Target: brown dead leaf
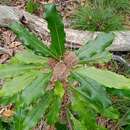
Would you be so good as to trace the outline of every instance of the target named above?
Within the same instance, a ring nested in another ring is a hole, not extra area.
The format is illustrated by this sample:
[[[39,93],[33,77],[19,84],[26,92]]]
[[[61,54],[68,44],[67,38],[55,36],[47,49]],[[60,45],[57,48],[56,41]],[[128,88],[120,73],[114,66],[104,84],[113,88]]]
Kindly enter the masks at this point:
[[[66,66],[63,62],[58,62],[53,69],[52,83],[53,82],[54,82],[58,80],[62,80],[60,81],[65,80],[66,80],[69,74],[69,71]]]
[[[49,59],[48,63],[51,68],[53,69],[57,63],[58,62],[54,59]]]
[[[6,63],[11,57],[12,56],[16,53],[20,51],[24,50],[24,46],[23,48],[21,41],[20,43],[16,38],[16,35],[11,31],[4,28],[1,28],[0,31],[0,47],[3,51],[0,52],[0,64]]]
[[[13,43],[16,38],[15,34],[12,32],[8,30],[3,32],[3,37],[5,44],[9,45],[10,43],[11,45],[12,41]]]
[[[14,114],[14,105],[12,104],[10,104],[6,106],[0,106],[0,116],[1,116],[5,118],[9,118],[13,116]]]
[[[11,110],[7,110],[3,112],[2,115],[3,117],[8,118],[12,117],[14,113],[15,112]]]
[[[2,64],[6,62],[8,60],[10,56],[8,54],[4,54],[0,56],[0,64]]]
[[[11,48],[15,48],[21,45],[22,45],[22,43],[17,41],[12,42],[9,46]]]
[[[74,66],[78,63],[78,59],[74,52],[70,51],[72,52],[67,52],[64,57],[64,62],[68,68],[70,68]]]
[[[109,119],[102,117],[97,117],[97,123],[102,126],[109,129],[110,130],[120,130],[119,126],[116,127],[117,123]]]

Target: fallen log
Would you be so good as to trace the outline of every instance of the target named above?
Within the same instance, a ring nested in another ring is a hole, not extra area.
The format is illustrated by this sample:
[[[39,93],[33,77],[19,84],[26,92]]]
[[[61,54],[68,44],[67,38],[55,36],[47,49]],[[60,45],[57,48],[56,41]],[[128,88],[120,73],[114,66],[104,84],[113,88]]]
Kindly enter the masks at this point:
[[[49,31],[47,28],[47,24],[45,20],[36,16],[32,15],[25,11],[17,8],[17,7],[4,6],[0,5],[0,26],[2,27],[6,27],[9,23],[10,25],[10,21],[19,21],[24,15],[24,17],[26,20],[28,28],[35,32],[39,34],[45,42],[45,44],[49,44],[50,42],[50,36]],[[66,34],[66,46],[73,49],[78,48],[84,44],[91,39],[93,39],[101,32],[97,32],[81,31],[65,28]],[[116,36],[115,39],[109,49],[111,51],[130,51],[130,31],[124,31],[120,32],[114,32]]]

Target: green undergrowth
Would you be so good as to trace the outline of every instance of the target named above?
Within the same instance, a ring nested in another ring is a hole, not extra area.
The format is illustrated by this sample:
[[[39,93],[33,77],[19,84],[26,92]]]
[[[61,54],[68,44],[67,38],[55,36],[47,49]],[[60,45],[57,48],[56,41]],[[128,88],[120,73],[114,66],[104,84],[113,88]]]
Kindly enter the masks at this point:
[[[80,7],[75,13],[73,17],[72,27],[76,29],[86,30],[91,31],[102,31],[104,32],[115,31],[123,30],[128,29],[124,27],[125,16],[128,14],[130,14],[130,1],[128,0],[90,0],[89,3],[88,5],[88,3]]]

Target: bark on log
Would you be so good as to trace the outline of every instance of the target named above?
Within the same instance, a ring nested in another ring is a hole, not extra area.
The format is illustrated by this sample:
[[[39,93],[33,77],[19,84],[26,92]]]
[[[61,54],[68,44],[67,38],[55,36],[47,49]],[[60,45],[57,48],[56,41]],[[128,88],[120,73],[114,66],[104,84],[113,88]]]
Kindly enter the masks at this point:
[[[11,20],[15,21],[19,21],[19,19],[23,16],[25,16],[26,20],[27,20],[29,29],[38,33],[42,38],[42,39],[46,41],[46,44],[48,44],[50,43],[50,39],[49,30],[47,28],[47,24],[45,20],[38,17],[30,14],[26,12],[15,7],[4,6],[0,5],[0,26],[3,27],[7,26]],[[70,29],[65,29],[66,33],[66,46],[72,48],[78,48],[84,44],[91,39],[93,39],[101,32],[93,32],[85,31],[81,31]],[[109,49],[109,50],[114,51],[130,51],[130,31],[127,31],[123,32],[114,32],[116,36],[114,41],[112,45]]]

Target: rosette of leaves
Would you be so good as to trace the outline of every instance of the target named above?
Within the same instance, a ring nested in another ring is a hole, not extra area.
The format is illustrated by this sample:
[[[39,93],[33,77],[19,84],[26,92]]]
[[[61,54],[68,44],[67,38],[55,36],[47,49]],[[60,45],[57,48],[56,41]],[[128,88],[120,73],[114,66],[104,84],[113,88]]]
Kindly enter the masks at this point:
[[[112,8],[106,7],[108,8],[105,8],[101,6],[103,4],[100,4],[94,7],[88,6],[83,6],[78,9],[75,13],[73,17],[72,27],[76,29],[79,29],[91,31],[101,31],[106,32],[119,30],[123,30],[123,18],[120,16],[116,14],[115,13]]]
[[[66,130],[106,130],[103,128],[96,123],[96,119],[97,115],[100,115],[117,120],[119,117],[118,112],[111,105],[111,101],[108,96],[105,89],[106,87],[110,88],[130,90],[130,79],[112,72],[105,70],[101,70],[90,66],[90,64],[95,63],[100,63],[109,61],[111,58],[111,54],[108,52],[107,47],[112,44],[114,37],[113,33],[103,33],[99,35],[96,39],[88,42],[78,50],[72,52],[65,48],[65,37],[64,26],[60,15],[56,9],[56,5],[50,4],[46,6],[45,18],[47,21],[51,36],[51,45],[48,47],[40,40],[33,34],[26,29],[21,23],[15,22],[8,27],[17,34],[18,38],[22,41],[26,48],[26,50],[18,53],[10,60],[8,64],[0,64],[0,78],[4,80],[4,84],[0,91],[0,101],[3,106],[9,103],[14,104],[14,116],[8,114],[8,118],[11,116],[13,119],[13,130],[30,130],[35,127],[41,119],[47,122],[49,129]],[[7,117],[1,113],[1,116]]]

